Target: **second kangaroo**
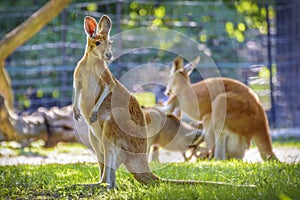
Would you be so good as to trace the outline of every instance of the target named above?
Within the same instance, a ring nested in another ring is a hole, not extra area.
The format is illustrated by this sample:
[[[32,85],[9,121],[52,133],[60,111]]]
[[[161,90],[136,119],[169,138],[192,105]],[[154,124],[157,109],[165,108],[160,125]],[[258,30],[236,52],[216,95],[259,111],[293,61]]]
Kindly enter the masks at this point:
[[[205,135],[204,137],[208,148],[211,152],[211,156],[217,159],[236,158],[243,158],[245,151],[250,145],[250,141],[253,139],[257,146],[263,159],[271,159],[278,160],[273,152],[267,117],[257,96],[249,87],[235,80],[227,78],[208,78],[196,83],[191,84],[189,76],[201,58],[199,57],[190,64],[183,66],[183,58],[177,57],[174,61],[170,76],[169,77],[166,93],[170,97],[166,103],[167,113],[171,113],[180,104],[182,111],[192,118],[196,120],[202,121]],[[199,111],[196,112],[198,106]],[[195,102],[191,103],[192,99]]]

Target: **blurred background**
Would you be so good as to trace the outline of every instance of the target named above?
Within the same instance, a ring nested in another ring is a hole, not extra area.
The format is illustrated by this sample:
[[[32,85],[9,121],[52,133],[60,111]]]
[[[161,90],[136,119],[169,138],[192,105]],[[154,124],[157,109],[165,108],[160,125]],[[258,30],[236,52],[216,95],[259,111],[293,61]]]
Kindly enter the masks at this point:
[[[72,93],[73,71],[77,63],[84,53],[86,38],[83,28],[83,19],[87,14],[98,19],[104,14],[110,15],[113,23],[111,35],[136,28],[154,26],[170,29],[181,32],[199,43],[199,48],[212,58],[220,71],[222,76],[237,79],[250,86],[259,96],[268,115],[271,127],[300,127],[300,81],[298,77],[300,73],[300,15],[298,11],[300,4],[297,0],[237,0],[169,1],[165,0],[145,1],[109,0],[102,1],[80,0],[72,0],[70,4],[55,18],[33,37],[17,49],[5,60],[5,67],[11,79],[15,99],[14,106],[18,113],[25,112],[32,113],[40,107],[66,106],[72,104]],[[0,39],[24,21],[33,13],[46,3],[46,0],[27,0],[23,1],[0,1]],[[131,69],[145,63],[159,63],[169,65],[177,55],[157,49],[144,49],[132,52],[128,55],[120,57],[117,61],[110,64],[110,68],[114,75],[118,78]],[[157,101],[164,98],[160,91],[153,91]],[[200,75],[192,74],[192,82],[201,80]],[[148,38],[128,38],[128,40],[144,40]],[[113,48],[122,48],[122,44],[118,46]],[[133,92],[135,88],[127,88]],[[162,46],[169,45],[162,42]],[[208,65],[206,70],[210,70]]]

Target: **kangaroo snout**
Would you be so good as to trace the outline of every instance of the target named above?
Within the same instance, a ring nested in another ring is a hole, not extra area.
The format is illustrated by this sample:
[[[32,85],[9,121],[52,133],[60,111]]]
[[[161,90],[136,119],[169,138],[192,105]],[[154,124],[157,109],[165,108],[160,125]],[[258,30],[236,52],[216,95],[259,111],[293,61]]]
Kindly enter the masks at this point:
[[[111,60],[113,56],[112,52],[106,52],[104,55],[106,60]]]
[[[170,96],[171,95],[171,91],[167,88],[164,93],[165,96]]]

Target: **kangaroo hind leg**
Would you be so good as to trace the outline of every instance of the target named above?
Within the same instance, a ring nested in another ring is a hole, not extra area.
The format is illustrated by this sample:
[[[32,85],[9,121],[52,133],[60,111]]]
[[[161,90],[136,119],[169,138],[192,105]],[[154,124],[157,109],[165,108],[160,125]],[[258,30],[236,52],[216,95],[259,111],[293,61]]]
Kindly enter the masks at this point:
[[[130,173],[133,174],[134,178],[139,182],[145,184],[149,184],[159,180],[159,178],[153,174],[150,170],[148,165],[147,158],[146,154],[138,154],[136,155],[131,155],[127,156],[127,159],[125,163],[124,162],[125,166]]]
[[[115,139],[110,139],[106,136],[111,136],[114,134],[109,126],[109,121],[105,121],[103,125],[103,133],[102,142],[104,149],[104,167],[101,179],[101,181],[99,182],[107,184],[108,188],[115,188],[116,186],[116,171],[119,167],[121,163],[120,157],[120,152],[121,152],[120,148],[116,146],[112,140],[114,140]]]

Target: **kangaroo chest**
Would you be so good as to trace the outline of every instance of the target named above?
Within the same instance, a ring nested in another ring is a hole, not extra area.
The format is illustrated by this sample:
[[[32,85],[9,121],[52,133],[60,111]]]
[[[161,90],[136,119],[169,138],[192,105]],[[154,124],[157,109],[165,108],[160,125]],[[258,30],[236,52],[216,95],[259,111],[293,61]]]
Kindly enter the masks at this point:
[[[89,113],[95,104],[97,100],[101,94],[102,87],[99,83],[100,79],[95,76],[91,75],[92,76],[87,77],[83,80],[82,81],[82,88],[80,98],[80,106],[83,112],[89,114]]]

